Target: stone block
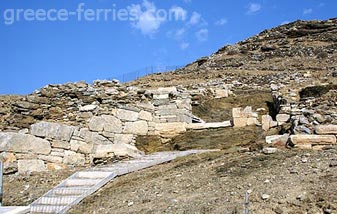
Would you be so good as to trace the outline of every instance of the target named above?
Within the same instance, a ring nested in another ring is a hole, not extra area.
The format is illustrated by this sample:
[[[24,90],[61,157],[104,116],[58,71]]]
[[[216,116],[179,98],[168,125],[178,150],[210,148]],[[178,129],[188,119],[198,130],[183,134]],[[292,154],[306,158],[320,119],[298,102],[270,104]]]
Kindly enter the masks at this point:
[[[35,159],[30,159],[32,160],[18,160],[18,171],[21,175],[22,174],[33,172],[41,172],[46,171],[46,167],[44,163],[44,161]]]
[[[116,136],[115,134],[114,143],[115,144],[119,144],[117,143],[124,144],[132,144],[134,140],[135,136],[131,134],[117,134]]]
[[[48,162],[55,163],[62,163],[63,159],[61,157],[48,155],[38,155],[38,159],[41,160]]]
[[[156,123],[155,126],[155,133],[158,135],[165,137],[175,136],[186,131],[186,123]]]
[[[283,135],[278,135],[266,136],[265,141],[266,139],[266,143],[271,144],[281,144],[286,145],[287,142],[289,138],[289,135],[287,134]]]
[[[329,125],[319,125],[315,127],[315,130],[316,134],[322,135],[331,134],[337,135],[337,125],[332,125],[333,124]]]
[[[288,114],[277,114],[276,119],[277,122],[288,122],[290,119],[290,115]]]
[[[80,107],[79,111],[84,112],[93,111],[99,106],[95,105],[88,105]]]
[[[63,161],[64,164],[78,166],[83,166],[85,163],[85,158],[84,154],[80,154],[73,151],[65,151],[65,155]]]
[[[38,138],[32,135],[23,134],[11,133],[0,132],[0,152],[3,151],[18,153],[26,153],[45,154],[49,154],[51,150],[51,147],[50,142],[44,139]]]
[[[126,122],[125,125],[123,132],[123,133],[128,134],[143,135],[147,135],[148,131],[148,123],[145,121],[137,121],[135,122]]]
[[[93,131],[99,132],[103,131],[104,125],[104,119],[103,121],[102,117],[98,116],[95,116],[91,118],[88,125],[90,130]]]
[[[269,115],[263,115],[262,118],[262,128],[264,131],[268,131],[271,127],[272,117]]]
[[[75,140],[71,140],[70,144],[71,146],[71,150],[75,152],[83,153],[84,154],[88,154],[92,153],[93,149],[93,143],[95,142],[86,142]]]
[[[137,121],[139,117],[139,113],[138,112],[122,109],[117,109],[116,116],[119,119],[125,121]]]
[[[117,156],[129,156],[134,158],[138,158],[145,154],[143,153],[136,148],[135,146],[128,144],[121,143],[117,143],[112,145],[112,149],[113,153]]]
[[[241,114],[242,108],[233,108],[232,111],[232,117],[235,118],[240,118],[243,116]]]
[[[41,122],[31,125],[31,134],[37,136],[37,137],[41,137],[58,140],[65,141],[69,142],[76,128],[76,127],[64,125],[63,124],[47,122]]]
[[[51,142],[52,149],[53,148],[57,148],[66,149],[70,149],[70,144],[69,142],[61,141],[55,141]]]
[[[47,163],[46,166],[47,170],[50,171],[55,171],[60,170],[67,169],[67,166],[65,164],[59,163]]]
[[[147,121],[152,121],[153,119],[153,117],[151,113],[146,111],[141,111],[139,114],[139,119]]]
[[[235,128],[236,127],[238,128],[247,126],[248,120],[248,118],[233,118],[233,123]]]
[[[336,144],[336,137],[333,135],[291,135],[290,138],[292,143],[296,145],[299,144],[321,145],[327,145]]]

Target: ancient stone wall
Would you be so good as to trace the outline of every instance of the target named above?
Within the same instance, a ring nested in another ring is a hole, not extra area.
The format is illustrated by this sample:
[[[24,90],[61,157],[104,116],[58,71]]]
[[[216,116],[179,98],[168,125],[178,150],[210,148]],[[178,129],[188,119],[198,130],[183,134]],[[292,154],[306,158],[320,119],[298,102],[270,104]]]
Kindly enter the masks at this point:
[[[186,131],[187,128],[198,128],[218,126],[229,126],[229,123],[213,124],[195,127],[187,125],[193,122],[191,93],[185,89],[176,87],[153,89],[141,89],[130,87],[126,88],[113,81],[96,81],[92,86],[82,82],[59,85],[49,85],[15,102],[10,112],[5,119],[4,130],[0,134],[0,151],[5,163],[5,172],[9,173],[17,171],[21,173],[61,169],[71,166],[80,166],[92,164],[97,160],[118,158],[120,156],[136,157],[143,154],[134,146],[136,137],[140,135],[158,135],[165,138],[169,138]],[[228,91],[214,90],[214,96],[228,96]]]

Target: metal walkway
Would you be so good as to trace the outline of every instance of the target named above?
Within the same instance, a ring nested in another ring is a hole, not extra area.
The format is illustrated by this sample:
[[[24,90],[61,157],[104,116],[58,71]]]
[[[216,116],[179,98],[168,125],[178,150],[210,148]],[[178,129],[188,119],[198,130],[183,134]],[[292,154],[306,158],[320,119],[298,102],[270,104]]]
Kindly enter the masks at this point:
[[[77,204],[86,197],[97,191],[99,189],[117,176],[119,176],[160,164],[173,160],[179,157],[187,156],[188,155],[216,151],[214,150],[188,150],[190,151],[168,152],[162,152],[144,156],[138,159],[118,162],[114,164],[87,169],[83,171],[77,172],[49,191],[30,205],[30,214],[55,213],[65,213],[73,206]]]

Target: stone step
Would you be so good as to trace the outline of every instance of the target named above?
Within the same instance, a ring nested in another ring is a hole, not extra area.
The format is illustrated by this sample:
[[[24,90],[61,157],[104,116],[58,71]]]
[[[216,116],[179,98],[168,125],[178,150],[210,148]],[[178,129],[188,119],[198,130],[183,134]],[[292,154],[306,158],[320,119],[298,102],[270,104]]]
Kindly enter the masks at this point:
[[[63,184],[64,184],[64,186],[68,187],[72,186],[73,187],[91,187],[97,184],[101,181],[103,180],[101,179],[79,179],[74,178],[66,180]]]
[[[31,204],[31,214],[47,213],[64,213],[69,210],[73,206],[89,195],[93,193],[115,177],[119,175],[123,175],[135,171],[143,169],[166,162],[168,162],[176,158],[191,154],[207,152],[203,150],[199,151],[191,150],[193,151],[171,152],[166,152],[149,155],[135,160],[129,161],[119,162],[115,164],[104,167],[89,169],[85,171],[75,173],[59,185]]]
[[[47,205],[34,205],[32,206],[31,207],[30,214],[38,214],[42,213],[46,214],[51,213],[59,213],[63,210],[67,208],[67,206],[63,206]]]
[[[58,196],[77,196],[81,195],[90,190],[90,188],[84,188],[68,187],[60,187],[51,191],[51,195]]]
[[[103,179],[110,175],[112,173],[108,172],[104,172],[90,171],[84,171],[82,172],[78,172],[76,176],[77,178],[86,179]]]
[[[78,199],[78,197],[76,196],[44,196],[40,198],[36,205],[49,205],[64,206],[72,203]]]

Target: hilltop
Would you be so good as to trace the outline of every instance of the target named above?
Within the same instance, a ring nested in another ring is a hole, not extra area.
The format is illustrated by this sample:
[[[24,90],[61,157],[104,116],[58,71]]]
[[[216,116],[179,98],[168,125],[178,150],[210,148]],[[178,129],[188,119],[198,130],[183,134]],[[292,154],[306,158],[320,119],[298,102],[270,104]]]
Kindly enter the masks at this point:
[[[158,85],[173,85],[191,83],[200,83],[215,79],[224,79],[229,76],[254,75],[273,75],[282,73],[305,72],[332,72],[337,71],[337,18],[321,21],[297,21],[266,30],[252,37],[233,45],[227,45],[221,48],[215,53],[208,57],[203,57],[188,65],[181,69],[167,73],[155,74],[144,77],[130,83],[132,85],[141,85],[145,86]]]

